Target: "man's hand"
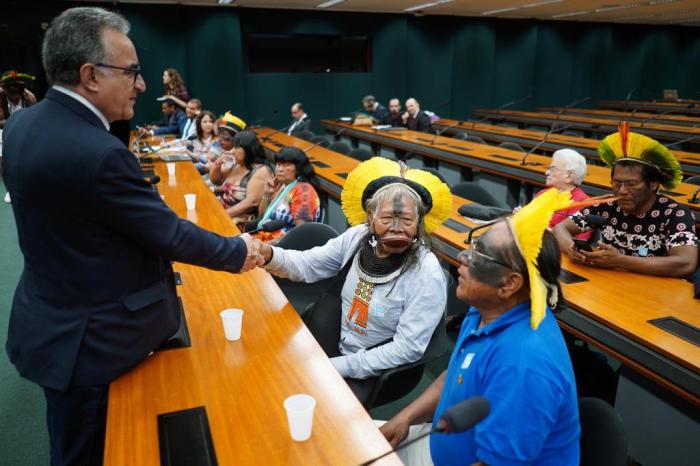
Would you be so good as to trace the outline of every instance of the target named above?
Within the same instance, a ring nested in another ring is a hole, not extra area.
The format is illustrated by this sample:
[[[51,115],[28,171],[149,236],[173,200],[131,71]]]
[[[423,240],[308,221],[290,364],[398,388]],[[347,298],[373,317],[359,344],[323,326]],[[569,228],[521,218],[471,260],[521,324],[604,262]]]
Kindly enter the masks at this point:
[[[580,264],[586,264],[586,257],[581,251],[577,249],[572,241],[569,247],[564,249],[563,252],[574,262]]]
[[[598,250],[592,252],[580,251],[580,252],[584,257],[584,263],[598,267],[605,268],[622,268],[623,266],[624,255],[620,254],[618,250],[612,246],[604,243],[599,243]]]
[[[248,234],[246,233],[239,236],[245,242],[247,253],[246,259],[242,267],[239,272],[243,273],[263,265],[264,259],[260,252],[260,241],[254,239]]]
[[[399,416],[396,416],[390,420],[379,428],[380,431],[391,445],[392,449],[395,449],[401,442],[405,440],[408,434],[410,425],[408,421],[404,420]]]

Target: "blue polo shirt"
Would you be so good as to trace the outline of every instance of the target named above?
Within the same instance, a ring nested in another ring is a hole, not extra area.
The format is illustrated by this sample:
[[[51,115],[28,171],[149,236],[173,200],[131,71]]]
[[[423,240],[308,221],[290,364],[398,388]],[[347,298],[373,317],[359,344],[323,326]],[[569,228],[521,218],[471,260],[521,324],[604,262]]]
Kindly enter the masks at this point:
[[[526,301],[512,308],[482,329],[478,329],[481,314],[473,307],[468,311],[448,367],[445,383],[433,422],[435,426],[445,410],[463,400],[479,395],[489,400],[491,408],[490,414],[473,428],[461,434],[435,434],[430,437],[430,451],[435,466],[468,465],[480,460],[491,466],[508,465],[535,465],[578,466],[580,429],[575,381],[572,366],[564,340],[555,318],[549,308],[537,331],[530,328],[530,302]]]

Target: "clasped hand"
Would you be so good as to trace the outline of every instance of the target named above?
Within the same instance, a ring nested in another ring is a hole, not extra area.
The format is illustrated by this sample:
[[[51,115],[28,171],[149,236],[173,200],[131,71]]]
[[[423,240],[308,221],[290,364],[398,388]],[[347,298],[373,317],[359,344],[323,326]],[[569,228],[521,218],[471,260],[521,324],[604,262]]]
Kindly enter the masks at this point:
[[[251,237],[251,235],[245,233],[239,236],[246,244],[247,255],[243,265],[239,272],[242,273],[253,269],[256,267],[264,265],[265,260],[261,252],[261,242],[258,240]]]
[[[613,246],[603,243],[599,243],[597,250],[590,252],[576,249],[573,244],[567,252],[568,255],[574,262],[587,265],[604,268],[618,268],[622,267],[621,261],[624,256]]]

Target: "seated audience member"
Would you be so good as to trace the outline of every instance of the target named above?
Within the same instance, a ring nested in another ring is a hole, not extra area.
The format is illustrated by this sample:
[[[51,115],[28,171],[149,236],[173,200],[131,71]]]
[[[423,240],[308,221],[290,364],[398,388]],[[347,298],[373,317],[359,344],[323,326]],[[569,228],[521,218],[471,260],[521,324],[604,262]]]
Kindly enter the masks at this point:
[[[194,98],[187,102],[185,113],[187,118],[185,124],[184,128],[181,135],[181,139],[193,139],[197,136],[196,131],[196,120],[202,110],[202,102],[198,99]]]
[[[186,87],[184,81],[178,72],[173,67],[165,70],[163,74],[164,96],[170,96],[175,103],[182,109],[186,108],[186,105],[190,98]]]
[[[216,118],[214,114],[207,110],[203,110],[195,121],[196,137],[192,142],[191,156],[196,167],[201,174],[207,174],[212,163],[218,158],[222,151],[222,149],[215,132],[215,122]]]
[[[402,119],[404,126],[411,130],[425,132],[430,132],[431,128],[431,119],[426,113],[420,110],[419,102],[414,98],[409,98],[406,102],[406,112],[402,115]]]
[[[15,112],[28,107],[36,103],[36,98],[32,92],[26,89],[26,83],[36,78],[28,74],[11,70],[2,74],[0,78],[0,130],[4,127],[6,120]],[[9,204],[12,200],[8,191],[4,197],[4,202]],[[0,180],[2,180],[2,168],[0,163]],[[0,162],[2,159],[2,153],[0,144]]]
[[[183,132],[187,121],[187,116],[170,97],[161,103],[162,105],[163,119],[154,125],[150,125],[148,130],[151,136],[156,135],[175,134],[178,138],[182,137]]]
[[[437,257],[429,250],[429,234],[449,216],[452,204],[449,188],[433,175],[419,170],[409,170],[402,176],[397,162],[377,157],[358,165],[348,176],[341,196],[342,208],[352,227],[323,246],[302,252],[277,248],[266,243],[262,245],[267,271],[294,281],[313,282],[336,276],[344,283],[338,301],[342,310],[340,322],[340,341],[331,362],[350,385],[359,400],[366,401],[381,371],[415,361],[421,358],[443,314],[446,301],[446,281]]]
[[[311,120],[308,116],[304,111],[302,104],[297,102],[291,108],[291,114],[293,119],[287,131],[288,136],[289,135],[298,137],[301,133],[307,131],[311,131]]]
[[[537,192],[535,196],[538,196],[551,189],[556,189],[563,192],[570,192],[572,197],[573,201],[582,201],[590,198],[580,187],[587,172],[587,166],[585,158],[575,150],[569,149],[561,149],[554,152],[550,165],[545,172],[546,176],[546,188]],[[549,227],[551,229],[564,220],[576,213],[579,209],[574,208],[559,212],[555,212],[550,222]],[[589,240],[593,232],[592,230],[576,235],[577,239]]]
[[[25,88],[28,81],[33,81],[35,77],[26,73],[11,70],[4,73],[0,77],[0,128],[4,127],[6,121],[12,113],[35,104],[37,100],[34,94]]]
[[[321,217],[320,199],[316,191],[320,188],[318,179],[310,162],[304,151],[295,147],[285,147],[275,154],[275,178],[268,181],[265,186],[265,191],[259,206],[259,212],[263,214],[261,219],[258,223],[258,227],[270,220],[285,220],[285,226],[281,229],[274,232],[260,232],[257,237],[262,240],[267,241],[279,238],[295,226],[307,222],[318,222]]]
[[[376,121],[374,122],[378,124],[385,120],[388,113],[387,109],[378,102],[376,101],[375,97],[371,95],[366,95],[362,100],[362,104],[364,109],[366,113],[372,117]]]
[[[386,117],[382,122],[382,124],[390,125],[393,127],[399,127],[404,126],[402,118],[401,107],[400,100],[397,98],[393,98],[389,101],[388,106],[389,110]]]
[[[619,199],[581,209],[579,213],[557,225],[555,231],[561,248],[573,261],[596,267],[618,269],[647,274],[674,277],[685,277],[695,272],[697,265],[697,240],[694,216],[688,208],[657,192],[660,185],[670,191],[681,182],[682,176],[680,165],[671,152],[663,145],[643,135],[629,132],[627,122],[621,122],[619,132],[608,136],[599,145],[598,152],[602,160],[611,167],[612,191]],[[599,249],[592,252],[577,250],[571,236],[592,229],[586,219],[589,214],[600,215],[607,223],[601,230]]]
[[[580,431],[576,385],[571,362],[561,331],[551,309],[555,307],[559,294],[560,253],[556,239],[546,228],[554,210],[571,204],[570,195],[552,190],[534,200],[510,218],[498,221],[458,257],[460,261],[457,297],[470,305],[448,367],[424,393],[380,428],[393,447],[415,438],[435,426],[447,409],[471,397],[482,396],[490,403],[490,413],[474,427],[462,433],[431,436],[406,447],[398,454],[406,465],[534,465],[579,466],[579,439]]]
[[[273,171],[266,157],[264,149],[256,134],[251,131],[244,131],[246,123],[232,115],[228,114],[220,121],[219,132],[219,140],[225,152],[212,164],[209,176],[211,182],[221,186],[214,191],[220,193],[220,199],[230,217],[238,224],[252,220],[257,217],[259,205],[265,190],[266,183],[273,178]],[[232,164],[229,168],[225,163]]]

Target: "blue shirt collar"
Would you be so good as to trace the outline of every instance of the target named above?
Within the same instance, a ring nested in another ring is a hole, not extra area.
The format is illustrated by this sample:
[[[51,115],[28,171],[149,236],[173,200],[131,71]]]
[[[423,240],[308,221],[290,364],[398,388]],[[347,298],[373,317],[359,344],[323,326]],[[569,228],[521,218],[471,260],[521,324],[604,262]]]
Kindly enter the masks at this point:
[[[530,300],[527,300],[511,308],[495,320],[480,329],[475,328],[473,334],[476,335],[487,335],[501,330],[509,326],[514,323],[530,317],[531,311]],[[478,327],[481,317],[479,312],[476,307],[471,307],[466,316],[475,322],[475,326]]]

